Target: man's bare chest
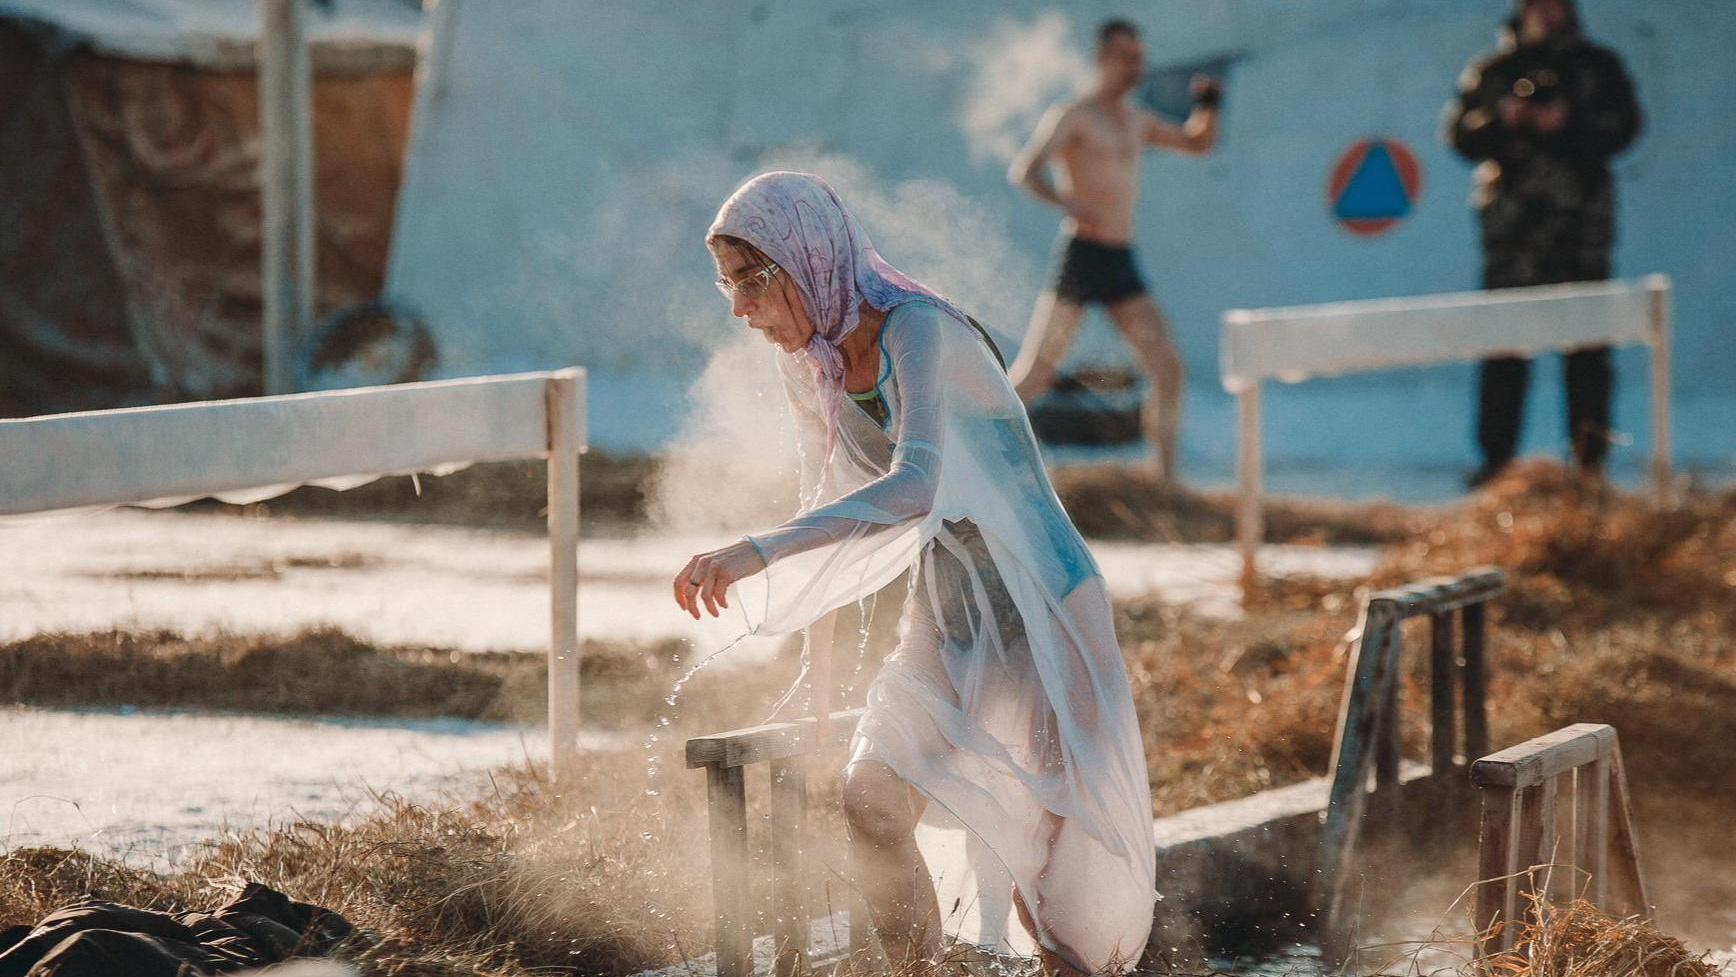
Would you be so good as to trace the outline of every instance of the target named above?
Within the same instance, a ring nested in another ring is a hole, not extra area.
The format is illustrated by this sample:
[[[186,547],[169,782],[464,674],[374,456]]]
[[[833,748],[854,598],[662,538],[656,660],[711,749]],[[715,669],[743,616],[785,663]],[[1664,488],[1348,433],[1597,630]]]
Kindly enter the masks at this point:
[[[1131,112],[1116,117],[1098,110],[1085,114],[1084,123],[1078,129],[1073,151],[1082,162],[1096,161],[1132,165],[1137,162],[1140,150],[1139,130],[1136,117]]]

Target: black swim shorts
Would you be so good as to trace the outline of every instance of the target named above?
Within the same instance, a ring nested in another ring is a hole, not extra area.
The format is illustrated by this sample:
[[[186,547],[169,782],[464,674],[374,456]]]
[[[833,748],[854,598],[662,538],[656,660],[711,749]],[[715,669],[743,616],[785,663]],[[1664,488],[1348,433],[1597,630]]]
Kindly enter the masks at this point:
[[[1138,273],[1131,248],[1072,238],[1067,240],[1060,252],[1054,290],[1058,298],[1078,304],[1096,302],[1108,305],[1145,293],[1146,289]]]

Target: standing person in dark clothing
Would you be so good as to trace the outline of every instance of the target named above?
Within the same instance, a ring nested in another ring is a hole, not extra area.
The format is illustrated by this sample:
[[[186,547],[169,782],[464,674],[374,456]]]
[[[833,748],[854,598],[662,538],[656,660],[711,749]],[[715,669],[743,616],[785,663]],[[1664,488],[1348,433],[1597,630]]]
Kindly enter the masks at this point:
[[[1503,30],[1498,51],[1469,65],[1461,78],[1459,95],[1447,111],[1446,136],[1459,153],[1476,163],[1474,202],[1480,213],[1484,254],[1483,285],[1488,289],[1608,279],[1615,203],[1608,160],[1633,142],[1642,118],[1620,56],[1583,38],[1573,0],[1518,0],[1514,16]],[[1515,457],[1530,363],[1523,357],[1485,359],[1480,374],[1477,436],[1484,464],[1467,479],[1474,488],[1496,476]],[[1574,462],[1584,474],[1600,477],[1609,439],[1612,372],[1608,346],[1577,350],[1566,355],[1567,410]]]

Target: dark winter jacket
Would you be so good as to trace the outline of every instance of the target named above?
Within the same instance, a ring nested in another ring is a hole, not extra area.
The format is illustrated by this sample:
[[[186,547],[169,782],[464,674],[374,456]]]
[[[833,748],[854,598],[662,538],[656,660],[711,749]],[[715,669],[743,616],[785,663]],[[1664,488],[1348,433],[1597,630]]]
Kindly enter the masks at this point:
[[[1473,62],[1461,76],[1458,98],[1447,107],[1444,135],[1459,153],[1478,164],[1474,201],[1482,217],[1486,288],[1608,278],[1614,206],[1608,160],[1628,147],[1640,130],[1642,116],[1620,57],[1571,30],[1539,44],[1521,45],[1508,29],[1497,52]],[[1566,106],[1565,126],[1549,134],[1526,126],[1511,128],[1501,123],[1499,105],[1504,97]]]

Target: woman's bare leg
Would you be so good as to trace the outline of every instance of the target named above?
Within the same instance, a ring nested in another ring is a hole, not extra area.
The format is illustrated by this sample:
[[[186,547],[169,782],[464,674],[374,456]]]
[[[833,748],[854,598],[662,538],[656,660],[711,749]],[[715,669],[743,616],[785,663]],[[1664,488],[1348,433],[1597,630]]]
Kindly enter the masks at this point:
[[[1021,891],[1014,885],[1012,896],[1019,920],[1036,944],[1038,956],[1046,975],[1053,977],[1083,977],[1084,972],[1073,966],[1062,957],[1047,947],[1041,937],[1036,920]],[[1061,819],[1050,812],[1043,812],[1041,829],[1045,835],[1045,842],[1049,847],[1052,858],[1054,840],[1059,830]]]
[[[1027,404],[1052,386],[1060,364],[1076,332],[1085,310],[1079,304],[1058,298],[1052,290],[1045,290],[1036,302],[1028,329],[1014,361],[1009,368],[1009,376],[1020,399]]]
[[[1142,294],[1118,302],[1106,308],[1107,314],[1130,348],[1136,362],[1147,375],[1151,386],[1142,405],[1142,425],[1159,477],[1168,480],[1176,479],[1176,459],[1183,378],[1183,366],[1175,348],[1167,321],[1149,295]]]
[[[941,933],[934,885],[915,842],[914,830],[926,801],[883,763],[866,760],[851,764],[846,773],[843,796],[856,882],[872,917],[879,940],[893,969],[913,968],[920,971],[941,959]]]

